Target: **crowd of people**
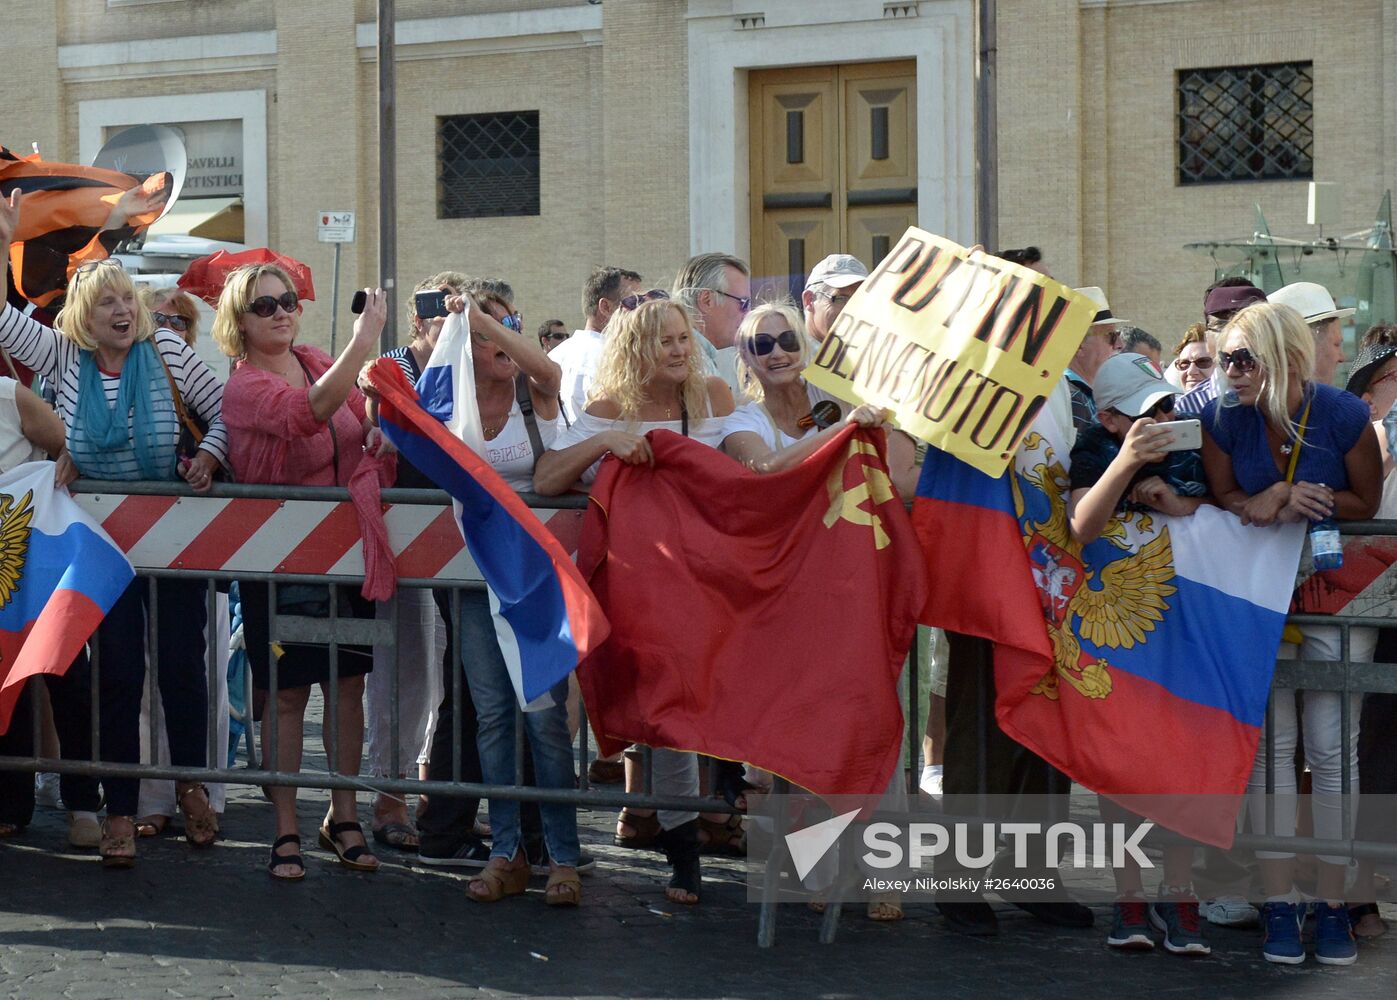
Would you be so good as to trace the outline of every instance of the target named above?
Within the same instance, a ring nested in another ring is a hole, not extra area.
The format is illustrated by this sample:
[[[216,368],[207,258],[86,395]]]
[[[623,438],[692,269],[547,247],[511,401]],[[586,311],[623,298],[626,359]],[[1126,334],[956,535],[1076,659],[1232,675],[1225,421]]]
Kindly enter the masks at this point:
[[[903,498],[916,493],[919,448],[874,406],[848,404],[807,383],[802,372],[869,271],[855,256],[831,254],[806,275],[800,300],[753,304],[752,275],[740,257],[709,252],[690,259],[666,289],[623,267],[597,267],[582,286],[582,329],[551,319],[526,336],[509,283],[446,270],[424,278],[413,291],[434,293],[468,325],[485,458],[513,490],[550,496],[587,488],[606,455],[629,464],[653,462],[647,432],[666,429],[718,450],[761,475],[797,465],[846,423],[884,431],[890,479]],[[141,291],[117,261],[80,266],[52,328],[8,303],[0,317],[0,346],[51,388],[52,406],[12,378],[0,378],[0,467],[53,458],[59,487],[77,478],[182,481],[205,492],[225,468],[241,483],[348,487],[362,519],[374,517],[378,487],[433,485],[379,433],[375,393],[365,373],[388,317],[384,293],[369,288],[350,340],[335,358],[300,339],[301,296],[291,274],[271,263],[230,273],[218,298],[212,338],[235,365],[222,384],[193,351],[199,313],[186,293]],[[1397,516],[1397,490],[1382,421],[1397,398],[1397,330],[1369,330],[1343,390],[1331,384],[1342,356],[1341,310],[1323,287],[1301,282],[1268,294],[1240,278],[1207,289],[1203,320],[1183,332],[1168,359],[1160,340],[1114,316],[1101,288],[1081,288],[1099,310],[1062,380],[1060,408],[1073,444],[1069,520],[1074,540],[1091,543],[1117,513],[1134,507],[1181,517],[1212,503],[1253,524]],[[272,655],[268,585],[246,580],[239,585],[245,646],[263,709],[262,745],[273,770],[299,771],[311,688],[325,692],[327,754],[340,774],[377,776],[400,778],[409,763],[426,779],[514,784],[516,742],[523,742],[524,783],[545,790],[576,786],[567,683],[516,732],[515,696],[484,593],[401,592],[396,604],[398,647],[340,646],[334,683],[327,647],[287,641]],[[136,579],[94,635],[101,680],[93,692],[85,656],[25,694],[43,700],[62,760],[89,759],[91,697],[97,696],[102,760],[136,764],[148,642],[152,642],[169,762],[188,769],[208,766],[206,643],[226,641],[207,621],[203,584]],[[424,795],[414,816],[397,796],[376,796],[369,845],[352,791],[332,791],[318,842],[352,871],[377,870],[381,848],[413,853],[420,864],[475,869],[468,894],[484,904],[523,893],[532,874],[547,874],[547,905],[578,906],[591,857],[581,850],[574,806],[490,798],[487,823],[472,798]],[[1066,789],[1066,778],[1004,735],[983,712],[994,701],[990,643],[969,635],[937,636],[926,791],[1052,793]],[[59,782],[72,845],[96,849],[107,867],[133,866],[139,836],[159,834],[177,809],[191,846],[215,844],[222,800],[200,783],[178,783],[163,813],[139,808],[140,781],[69,775]],[[1391,743],[1360,764],[1359,725],[1341,746],[1340,714],[1392,709],[1360,695],[1279,691],[1268,737],[1283,765],[1302,749],[1315,792],[1315,835],[1341,836],[1343,775],[1391,777]],[[1208,954],[1192,877],[1195,848],[1169,847],[1157,899],[1146,900],[1139,870],[1120,869],[1108,945],[1125,949],[1154,948],[1156,928],[1171,953]],[[625,808],[616,819],[617,845],[664,851],[672,868],[667,899],[693,905],[702,899],[701,854],[744,851],[743,818],[717,806],[712,813]],[[1369,865],[1356,890],[1345,890],[1345,858],[1321,857],[1314,892],[1318,960],[1345,965],[1356,958],[1355,937],[1382,934]],[[1242,918],[1260,919],[1268,961],[1304,960],[1294,854],[1259,852],[1260,910],[1241,904]],[[276,613],[354,619],[388,615],[355,587],[279,585]],[[270,877],[290,881],[305,877],[294,787],[271,785]],[[407,302],[408,343],[388,354],[412,382],[425,368],[448,317]],[[650,792],[698,799],[704,771],[696,754],[654,748]],[[1268,767],[1260,754],[1250,788],[1260,796],[1273,781],[1279,834],[1297,830],[1296,768]],[[34,810],[34,779],[0,771],[0,837],[19,834]],[[713,762],[710,792],[741,813],[767,776],[730,762]],[[952,930],[993,934],[998,920],[982,898],[948,898],[937,904]],[[1340,660],[1338,629],[1309,628],[1279,656]],[[1051,924],[1090,927],[1092,912],[1073,902],[1027,902],[1022,907]],[[638,750],[592,766],[637,792],[645,787]],[[1173,450],[1173,419],[1193,414],[1203,422],[1202,449]],[[0,751],[29,754],[31,708],[22,702]],[[1378,629],[1354,629],[1347,659],[1373,660]],[[8,244],[23,207],[18,193],[0,207],[0,243]],[[898,898],[870,899],[872,919],[900,919]],[[1040,251],[1029,247],[1002,256],[1046,273]],[[189,441],[186,413],[197,417],[203,434]],[[145,627],[153,596],[159,627]]]

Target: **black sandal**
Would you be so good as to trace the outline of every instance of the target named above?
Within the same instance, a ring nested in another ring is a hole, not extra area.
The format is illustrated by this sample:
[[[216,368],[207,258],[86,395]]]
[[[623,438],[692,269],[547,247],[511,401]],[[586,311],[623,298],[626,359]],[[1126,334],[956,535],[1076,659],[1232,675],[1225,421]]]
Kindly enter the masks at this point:
[[[628,836],[618,834],[613,837],[613,843],[619,847],[631,849],[648,849],[656,846],[661,829],[657,816],[653,812],[647,815],[642,815],[623,809],[617,819],[618,823],[632,828],[635,832]]]
[[[701,874],[697,820],[691,820],[670,830],[661,830],[655,841],[663,850],[673,870],[673,874],[667,888],[682,890],[696,897],[700,896]],[[684,900],[684,905],[692,905],[699,900],[695,899],[692,904]]]
[[[277,855],[277,849],[288,843],[294,843],[300,848],[301,840],[298,834],[288,834],[277,839],[271,847],[271,860],[268,865],[268,870],[273,878],[286,881],[295,881],[303,879],[305,875],[305,868],[302,856],[298,853],[287,855]],[[288,875],[278,874],[275,869],[283,865],[294,865],[299,870],[294,874]]]
[[[372,863],[360,862],[359,858],[370,853],[366,846],[342,847],[337,839],[346,832],[356,832],[363,836],[362,828],[358,822],[347,822],[343,823],[327,823],[319,829],[319,842],[322,847],[335,853],[340,864],[354,871],[369,872],[377,871],[380,865],[378,861]]]

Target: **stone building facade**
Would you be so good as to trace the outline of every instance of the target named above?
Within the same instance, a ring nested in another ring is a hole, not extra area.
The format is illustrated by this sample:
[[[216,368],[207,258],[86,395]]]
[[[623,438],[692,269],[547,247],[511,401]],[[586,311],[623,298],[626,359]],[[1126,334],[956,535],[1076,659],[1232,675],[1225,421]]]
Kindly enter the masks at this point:
[[[552,315],[580,325],[579,287],[593,264],[619,263],[663,285],[690,253],[721,248],[754,260],[768,294],[789,289],[793,272],[837,248],[873,257],[910,222],[968,244],[975,234],[973,0],[459,0],[397,0],[398,288],[443,267],[505,277],[515,285],[528,327]],[[1000,246],[1039,245],[1060,280],[1106,287],[1115,309],[1170,342],[1196,315],[1213,263],[1181,248],[1192,239],[1250,231],[1253,203],[1260,203],[1277,231],[1305,231],[1306,179],[1339,181],[1344,221],[1364,225],[1386,189],[1397,187],[1397,0],[999,0]],[[241,198],[245,242],[272,245],[312,264],[327,298],[330,247],[315,240],[319,211],[357,211],[358,240],[344,250],[345,285],[369,284],[377,274],[378,145],[375,4],[367,0],[28,0],[10,5],[0,48],[12,82],[0,118],[0,144],[87,163],[114,128],[144,122],[187,125],[200,179],[186,194]],[[1282,65],[1307,67],[1311,168],[1307,177],[1180,182],[1180,82],[1189,70]],[[521,172],[528,185],[507,215],[447,211],[442,177],[458,167],[487,174]],[[528,150],[473,152],[444,165],[443,129],[510,128],[507,115],[521,115]],[[324,341],[329,310],[313,306],[306,335]]]

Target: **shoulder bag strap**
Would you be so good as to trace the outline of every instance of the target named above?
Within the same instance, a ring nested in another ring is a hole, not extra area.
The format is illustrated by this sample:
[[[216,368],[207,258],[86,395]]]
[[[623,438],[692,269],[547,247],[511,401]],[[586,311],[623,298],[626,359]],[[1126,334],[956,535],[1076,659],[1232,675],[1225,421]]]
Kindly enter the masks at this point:
[[[1295,444],[1292,450],[1285,481],[1293,484],[1301,450],[1303,446],[1305,433],[1312,400],[1307,402],[1300,421]]]
[[[185,406],[181,393],[157,343],[153,336],[150,341],[153,350],[164,372],[171,391],[173,403],[179,423],[191,434],[196,445],[202,442],[205,433],[190,416]]]
[[[533,461],[535,468],[544,450],[537,419],[534,409],[530,390],[528,377],[521,372],[516,378],[516,398],[524,418],[533,456]]]

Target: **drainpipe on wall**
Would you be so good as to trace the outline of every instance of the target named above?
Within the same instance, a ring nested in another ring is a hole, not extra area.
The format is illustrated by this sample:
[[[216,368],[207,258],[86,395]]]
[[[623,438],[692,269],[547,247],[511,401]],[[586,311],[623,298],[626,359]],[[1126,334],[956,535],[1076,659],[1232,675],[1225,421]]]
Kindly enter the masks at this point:
[[[976,0],[975,125],[975,161],[976,197],[975,240],[991,252],[999,250],[998,216],[997,94],[997,0]]]
[[[379,105],[378,111],[379,182],[378,257],[378,283],[386,292],[387,319],[381,335],[381,352],[385,353],[397,345],[396,327],[398,320],[395,278],[397,266],[396,211],[396,115],[395,82],[395,0],[378,0],[377,11],[378,42],[377,55]]]

